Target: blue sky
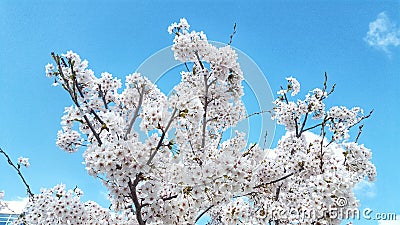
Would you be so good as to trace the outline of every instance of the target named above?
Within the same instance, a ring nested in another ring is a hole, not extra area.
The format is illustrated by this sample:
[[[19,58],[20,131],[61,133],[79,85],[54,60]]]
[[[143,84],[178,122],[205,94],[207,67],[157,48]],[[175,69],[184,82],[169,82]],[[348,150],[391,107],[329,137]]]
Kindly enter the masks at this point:
[[[0,6],[0,100],[2,104],[0,112],[0,146],[15,160],[21,155],[30,158],[31,167],[23,171],[34,192],[39,192],[40,187],[51,187],[61,182],[72,188],[78,185],[85,193],[85,199],[97,200],[105,205],[104,190],[97,181],[87,175],[82,162],[81,151],[75,154],[68,154],[59,150],[55,144],[56,135],[64,108],[72,103],[60,88],[51,87],[52,81],[45,77],[44,66],[51,61],[50,52],[62,53],[72,49],[88,60],[91,68],[98,74],[107,71],[121,78],[135,71],[143,61],[157,51],[172,44],[173,37],[168,34],[167,26],[183,17],[187,18],[193,29],[204,30],[210,40],[228,42],[234,23],[238,23],[233,45],[251,57],[263,71],[274,93],[285,83],[284,77],[294,76],[301,82],[303,91],[322,85],[324,71],[328,72],[330,81],[338,84],[335,93],[328,100],[330,105],[360,106],[366,110],[375,109],[373,116],[365,122],[364,132],[359,141],[372,149],[374,162],[379,173],[375,185],[365,185],[357,192],[361,202],[361,208],[369,207],[375,212],[395,212],[400,215],[400,185],[399,164],[400,152],[398,146],[400,120],[398,115],[400,91],[400,47],[398,42],[400,21],[400,1],[394,1],[219,1],[196,1],[192,2],[178,1],[149,1],[143,2],[117,1],[113,4],[108,1],[25,1],[1,0]],[[0,190],[6,190],[6,200],[15,200],[25,195],[24,189],[16,175],[4,161],[0,158]],[[371,23],[377,20],[373,25],[379,27],[370,35],[378,35],[380,39],[366,38]],[[375,221],[353,221],[353,224],[379,224]],[[282,130],[278,128],[275,143]]]

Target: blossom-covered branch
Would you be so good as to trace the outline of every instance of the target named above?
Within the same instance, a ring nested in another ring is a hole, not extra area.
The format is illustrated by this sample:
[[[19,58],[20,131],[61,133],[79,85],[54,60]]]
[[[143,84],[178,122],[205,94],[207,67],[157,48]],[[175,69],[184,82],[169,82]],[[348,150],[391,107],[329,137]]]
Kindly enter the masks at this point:
[[[26,168],[30,166],[29,160],[28,158],[20,157],[18,159],[18,163],[16,164],[14,164],[8,154],[1,148],[0,149],[0,153],[4,155],[6,157],[7,161],[7,162],[17,173],[26,188],[27,192],[30,197],[33,197],[33,193],[31,190],[29,185],[26,180],[21,171],[21,165],[25,166]]]
[[[78,221],[97,224],[194,224],[206,214],[211,218],[210,224],[294,224],[339,224],[345,217],[333,218],[324,210],[344,197],[349,204],[341,207],[348,209],[359,206],[351,188],[366,178],[373,182],[376,174],[375,168],[371,161],[371,151],[361,144],[350,141],[350,129],[368,117],[358,106],[350,109],[337,105],[326,110],[325,101],[334,92],[335,84],[328,90],[327,73],[322,88],[317,88],[307,93],[304,99],[293,99],[300,94],[300,82],[294,77],[286,78],[288,84],[280,89],[271,116],[287,130],[274,149],[263,149],[255,143],[248,147],[243,133],[237,130],[231,138],[222,137],[224,132],[235,127],[246,115],[242,100],[244,76],[230,43],[222,47],[213,46],[203,32],[192,31],[187,21],[182,19],[177,23],[173,23],[167,30],[174,35],[172,50],[175,58],[185,64],[186,70],[181,72],[181,82],[175,86],[170,96],[165,95],[150,80],[136,72],[127,76],[123,88],[122,81],[105,72],[98,76],[88,68],[88,62],[72,51],[60,55],[52,54],[56,66],[49,63],[46,67],[46,74],[65,90],[71,98],[73,106],[66,108],[61,122],[62,130],[58,132],[57,145],[68,152],[74,152],[85,146],[83,156],[88,174],[99,179],[107,189],[111,205],[109,210],[103,209],[95,203],[80,203],[80,194],[60,186],[43,190],[37,198],[52,202],[51,208],[45,207],[42,200],[30,203],[24,218],[28,224],[53,224],[54,220],[77,225]],[[291,207],[301,210],[314,210],[323,213],[313,218],[297,218],[292,215],[275,215],[275,211],[281,209],[290,212]],[[237,32],[235,27],[231,38]]]

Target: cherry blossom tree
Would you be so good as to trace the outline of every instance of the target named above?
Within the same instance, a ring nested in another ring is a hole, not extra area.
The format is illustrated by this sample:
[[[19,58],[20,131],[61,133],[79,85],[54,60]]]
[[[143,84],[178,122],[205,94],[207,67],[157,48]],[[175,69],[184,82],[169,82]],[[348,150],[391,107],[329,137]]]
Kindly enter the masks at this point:
[[[287,130],[274,149],[263,149],[255,143],[247,145],[244,133],[237,131],[232,138],[222,138],[225,132],[247,117],[242,99],[243,94],[243,74],[237,61],[237,55],[230,45],[218,48],[209,43],[204,32],[189,31],[190,26],[184,18],[178,23],[174,23],[167,29],[174,37],[172,50],[176,59],[187,65],[187,70],[181,72],[181,82],[175,86],[170,96],[165,95],[151,81],[141,74],[133,73],[127,76],[124,83],[119,79],[106,72],[97,77],[88,67],[88,62],[72,51],[59,55],[52,52],[53,64],[46,65],[46,75],[54,80],[54,85],[63,88],[71,98],[73,105],[66,108],[61,120],[62,128],[57,135],[57,145],[66,152],[77,152],[81,147],[88,174],[99,179],[108,190],[111,205],[108,210],[93,202],[83,202],[79,199],[83,193],[80,189],[67,190],[65,185],[57,185],[32,196],[19,223],[38,224],[194,224],[206,215],[211,217],[209,224],[339,224],[347,215],[333,215],[332,208],[345,210],[357,208],[359,204],[352,190],[355,185],[365,179],[373,181],[376,175],[375,167],[371,162],[371,151],[363,145],[357,143],[362,130],[361,122],[370,116],[372,112],[365,115],[360,107],[348,108],[339,105],[327,109],[324,102],[334,90],[334,86],[328,87],[326,73],[323,87],[312,90],[302,99],[295,99],[300,91],[300,83],[293,77],[286,78],[287,82],[280,90],[271,110],[272,117]],[[359,132],[352,139],[350,129],[359,125]],[[29,167],[28,160],[21,158],[19,162]]]

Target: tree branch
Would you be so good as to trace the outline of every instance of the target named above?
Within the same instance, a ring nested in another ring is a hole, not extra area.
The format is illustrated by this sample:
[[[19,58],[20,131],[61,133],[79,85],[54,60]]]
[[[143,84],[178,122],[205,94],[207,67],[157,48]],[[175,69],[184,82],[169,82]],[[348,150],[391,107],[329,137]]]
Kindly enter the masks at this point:
[[[230,36],[230,40],[228,44],[229,45],[231,45],[233,40],[233,38],[236,33],[236,28],[237,24],[235,22],[234,24],[233,31],[231,35]]]
[[[211,205],[203,211],[195,220],[195,223],[206,213],[213,207],[215,206],[213,205]]]
[[[357,143],[360,136],[361,135],[364,124],[363,124],[359,126],[359,130],[357,136],[355,140],[355,143]]]
[[[322,125],[323,125],[324,122],[322,122],[320,123],[315,125],[311,127],[304,129],[303,132],[307,132],[305,131],[311,130]]]
[[[156,148],[154,152],[152,152],[149,159],[146,164],[149,165],[151,164],[151,162],[155,156],[162,145],[164,138],[168,131],[171,124],[175,117],[176,111],[177,113],[177,108],[175,108],[167,125],[165,129],[163,131],[162,129],[162,134]]]
[[[10,158],[7,153],[0,148],[0,153],[1,153],[6,157],[8,164],[16,170],[18,175],[21,179],[26,188],[27,192],[32,199],[34,195],[31,190],[30,187],[24,177],[20,170],[20,168],[15,165]]]
[[[263,114],[267,112],[271,113],[271,111],[269,110],[264,110],[250,114],[246,116],[246,119],[251,117],[257,115]]]
[[[290,173],[276,180],[271,181],[266,183],[261,184],[254,187],[252,188],[256,188],[265,187],[267,185],[273,184],[283,180],[295,174],[295,172],[291,172],[293,173]]]
[[[308,111],[305,115],[305,117],[303,121],[302,125],[300,129],[299,135],[296,137],[300,137],[301,135],[304,131],[303,131],[306,124],[306,122],[308,118]]]
[[[208,83],[208,79],[205,73],[204,74],[204,83],[205,87],[204,100],[204,109],[202,125],[202,138],[201,147],[202,149],[205,147],[206,131],[207,121],[207,117],[208,101],[208,91],[209,87]],[[198,57],[198,54],[197,55]]]
[[[58,71],[59,74],[64,81],[65,86],[64,84],[63,86],[65,90],[66,89],[75,105],[79,108],[80,108],[80,104],[79,104],[77,95],[76,94],[75,88],[77,89],[81,97],[84,98],[84,95],[77,82],[76,77],[75,71],[73,69],[73,64],[70,59],[68,62],[70,66],[73,75],[71,79],[72,79],[73,90],[70,86],[68,80],[63,73],[61,64],[61,60],[65,66],[67,66],[64,60],[59,56],[53,53],[51,54],[57,65]],[[90,121],[86,115],[83,116],[83,117],[97,141],[99,146],[101,146],[102,142],[99,136],[99,135],[94,128]],[[101,124],[104,124],[101,119],[92,108],[91,111],[90,111]]]
[[[195,55],[198,61],[201,68],[204,69],[204,66],[197,51],[195,51]]]
[[[98,85],[99,89],[99,95],[101,98],[105,107],[105,109],[108,109],[108,105],[105,98],[106,96],[106,92],[103,92],[101,88],[101,85],[100,84]]]
[[[90,129],[98,142],[98,145],[101,146],[102,144],[102,142],[100,138],[98,133],[95,130],[93,126],[90,122],[87,116],[85,114],[83,117]]]
[[[129,178],[128,185],[128,186],[130,190],[130,195],[133,201],[135,208],[135,214],[139,225],[145,225],[146,223],[143,219],[141,213],[142,206],[140,202],[139,201],[136,190],[136,188],[140,181],[142,181],[143,177],[143,175],[144,174],[140,173],[138,174],[137,174],[135,179],[132,184],[131,178],[130,180]]]
[[[124,139],[126,140],[128,135],[131,131],[135,121],[137,118],[139,114],[139,111],[141,107],[143,101],[145,88],[145,86],[143,83],[142,89],[143,90],[139,91],[140,96],[138,104],[134,112],[134,114],[132,118],[129,123],[128,128],[125,134]]]
[[[321,173],[324,173],[323,166],[324,162],[323,161],[323,153],[324,155],[323,148],[323,144],[326,133],[325,130],[325,121],[326,123],[325,119],[324,122],[322,124],[321,128],[321,132],[320,136],[323,136],[321,137],[320,146],[320,167]],[[334,140],[332,139],[330,143],[328,145]]]
[[[369,118],[372,114],[374,111],[375,110],[371,110],[367,115],[363,116],[359,119],[359,121],[354,124],[350,126],[349,125],[349,129],[353,127],[358,124],[365,119]]]

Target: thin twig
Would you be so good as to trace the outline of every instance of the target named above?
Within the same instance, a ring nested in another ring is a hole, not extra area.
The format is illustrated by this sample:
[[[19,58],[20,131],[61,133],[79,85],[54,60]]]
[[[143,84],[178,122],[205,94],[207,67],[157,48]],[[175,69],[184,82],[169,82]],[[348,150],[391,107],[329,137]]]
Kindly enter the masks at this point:
[[[231,35],[230,36],[230,40],[228,44],[229,45],[231,45],[233,40],[233,38],[236,33],[236,28],[237,24],[235,22],[234,24],[233,31]]]
[[[24,177],[19,168],[14,164],[10,158],[7,153],[0,148],[0,153],[1,153],[6,157],[8,164],[16,170],[18,175],[21,179],[27,190],[27,192],[32,199],[34,195],[31,190],[30,187]]]
[[[355,143],[357,143],[360,136],[361,135],[364,124],[362,124],[359,126],[359,129],[356,139],[355,138]]]
[[[254,187],[255,188],[265,187],[265,186],[276,183],[285,179],[295,174],[295,172],[291,172],[293,173],[290,173],[278,179],[265,183],[263,183]]]
[[[108,105],[106,101],[106,94],[108,94],[101,89],[101,85],[100,84],[98,85],[99,89],[99,95],[101,98],[105,107],[105,109],[108,109]]]
[[[283,184],[279,185],[277,189],[276,188],[275,201],[278,201],[280,192],[282,185]]]
[[[202,137],[201,148],[203,149],[205,146],[206,133],[207,119],[208,102],[208,92],[209,88],[208,81],[206,74],[204,72],[204,83],[205,87],[204,100],[204,111],[203,115],[202,130]],[[198,54],[196,54],[197,56],[198,58]]]
[[[197,51],[196,50],[195,55],[198,61],[201,68],[202,69],[204,69],[204,66]]]
[[[184,64],[187,70],[187,72],[190,72],[189,68],[186,61],[185,63],[184,63]]]
[[[367,115],[363,116],[359,119],[359,121],[354,124],[350,126],[349,125],[349,129],[358,124],[365,119],[369,118],[372,114],[374,111],[375,110],[371,110]]]
[[[73,62],[69,59],[68,63],[69,62],[71,70],[73,75],[71,79],[72,79],[73,84],[73,88],[72,90],[69,84],[69,80],[65,76],[62,69],[61,62],[63,63],[65,67],[67,66],[64,59],[59,56],[60,55],[54,55],[56,54],[52,53],[51,54],[57,65],[58,71],[59,74],[64,81],[65,86],[64,84],[63,86],[67,91],[69,93],[72,100],[77,107],[80,108],[80,103],[79,105],[78,99],[75,88],[77,89],[79,94],[80,94],[81,98],[85,98],[84,97],[83,93],[77,82],[76,78],[76,74],[74,70],[73,69]],[[99,136],[99,135],[94,128],[89,119],[85,114],[83,117],[97,141],[99,146],[101,146],[102,142]],[[90,111],[101,124],[104,124],[100,118],[93,109]]]
[[[304,119],[301,127],[300,130],[298,137],[302,136],[300,135],[305,131],[303,131],[306,124],[306,122],[308,118],[308,111],[305,115],[305,118]]]
[[[171,125],[173,120],[175,119],[175,115],[177,111],[177,108],[175,108],[167,125],[165,128],[165,130],[162,130],[162,134],[156,148],[154,152],[152,152],[149,158],[149,159],[146,164],[149,165],[157,153],[158,151],[161,147],[163,143],[164,138],[168,131],[170,126]]]
[[[263,143],[264,149],[267,141],[268,132],[268,129],[266,129],[264,137],[264,141]]]
[[[327,90],[327,86],[328,76],[326,71],[324,74],[324,81],[323,85],[324,85],[322,92],[325,93]],[[323,94],[320,98],[320,100],[326,99],[325,98],[334,92],[336,85],[337,84],[333,84],[333,86],[332,86],[330,91],[328,92],[326,96],[324,95]]]
[[[261,110],[263,111],[253,113],[246,116],[246,119],[253,116],[263,114],[267,112],[270,112],[270,110]]]
[[[90,129],[98,142],[98,145],[101,146],[102,144],[102,142],[100,138],[98,133],[95,130],[93,126],[90,122],[87,116],[85,114],[83,117],[85,120]]]
[[[198,214],[200,215],[196,218],[195,223],[206,213],[213,207],[214,207],[214,205],[210,205],[209,207],[204,210],[201,214]]]
[[[309,130],[313,129],[320,126],[324,124],[324,122],[322,122],[320,123],[310,127],[303,130],[303,132],[305,132]]]
[[[143,84],[141,92],[140,90],[139,93],[140,96],[138,104],[134,112],[134,114],[132,118],[129,123],[128,128],[125,134],[124,139],[126,140],[128,135],[131,131],[135,121],[137,118],[139,114],[139,111],[141,107],[145,93],[145,84],[144,86]]]
[[[321,137],[320,148],[320,169],[322,173],[324,173],[323,166],[324,162],[323,161],[323,154],[324,156],[323,147],[324,147],[323,144],[326,133],[325,130],[325,126],[326,122],[325,119],[323,123],[322,123],[320,136],[323,136]],[[335,139],[330,140],[332,141]],[[328,146],[330,144],[329,142]]]

